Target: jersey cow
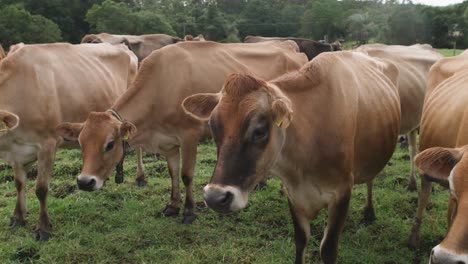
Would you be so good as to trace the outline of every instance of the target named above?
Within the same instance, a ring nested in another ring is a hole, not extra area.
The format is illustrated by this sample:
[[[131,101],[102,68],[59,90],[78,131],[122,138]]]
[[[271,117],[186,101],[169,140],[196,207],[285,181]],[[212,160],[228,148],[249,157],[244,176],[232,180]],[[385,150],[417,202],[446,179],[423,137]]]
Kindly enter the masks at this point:
[[[366,183],[369,188],[364,217],[373,217],[372,193],[373,179],[391,157],[399,131],[400,117],[399,99],[396,85],[398,72],[394,65],[358,53],[342,52],[337,53],[323,53],[294,73],[267,82],[250,75],[232,75],[227,79],[221,92],[212,94],[196,94],[185,99],[182,104],[186,112],[197,120],[208,120],[217,146],[218,159],[210,183],[204,187],[204,199],[208,206],[216,211],[224,213],[240,210],[247,205],[249,193],[261,179],[270,173],[280,178],[286,189],[295,230],[296,263],[305,263],[305,249],[310,237],[310,222],[322,208],[328,208],[328,221],[321,244],[320,252],[323,263],[335,263],[337,258],[338,240],[343,228],[348,209],[353,184]]]
[[[419,195],[418,208],[409,241],[410,247],[418,247],[420,242],[420,227],[425,209],[428,203],[431,190],[431,182],[437,182],[450,187],[450,193],[448,215],[449,230],[443,242],[433,250],[431,258],[432,263],[468,263],[468,231],[466,222],[467,204],[466,191],[468,155],[466,155],[468,140],[468,129],[466,115],[468,108],[468,91],[465,86],[468,81],[468,50],[458,56],[442,59],[431,68],[428,80],[428,88],[423,111],[420,136],[420,148],[421,152],[414,161],[422,173],[421,181],[422,185]]]
[[[399,71],[398,88],[400,97],[401,111],[401,118],[400,135],[407,135],[409,148],[411,168],[409,180],[408,190],[413,191],[417,190],[415,170],[413,160],[417,152],[417,136],[418,130],[421,120],[422,111],[426,89],[426,80],[431,66],[443,56],[432,48],[431,46],[426,44],[422,45],[418,44],[410,46],[375,44],[369,44],[358,47],[356,51],[362,52],[374,57],[388,60],[395,64]]]
[[[338,51],[342,51],[342,46],[338,41],[332,44],[324,43],[308,39],[296,38],[290,38],[292,37],[286,38],[272,37],[250,36],[246,36],[244,40],[245,43],[253,43],[269,41],[283,41],[290,40],[296,42],[301,52],[307,55],[308,60],[311,60],[318,55],[323,52]]]
[[[46,203],[49,181],[52,171],[57,147],[79,147],[78,141],[64,141],[55,131],[57,125],[62,122],[78,122],[86,119],[89,112],[106,110],[127,87],[135,75],[137,68],[137,58],[125,46],[115,47],[109,44],[93,45],[75,45],[60,43],[56,44],[27,45],[19,44],[11,48],[9,54],[0,61],[0,124],[6,126],[0,132],[0,158],[12,165],[17,192],[17,202],[11,222],[12,228],[25,224],[26,211],[25,188],[26,173],[34,162],[38,160],[38,173],[35,192],[40,203],[38,224],[35,233],[37,239],[42,240],[48,239],[52,226],[49,219]]]
[[[83,168],[77,180],[90,190],[100,189],[110,173],[110,168],[115,166],[121,151],[122,140],[127,137],[131,146],[142,146],[147,152],[159,153],[166,157],[172,181],[172,189],[170,201],[162,213],[167,216],[178,215],[181,201],[179,186],[180,159],[182,159],[182,179],[186,189],[186,196],[183,223],[191,223],[195,218],[192,185],[198,140],[207,131],[206,123],[194,120],[185,114],[181,107],[182,100],[189,95],[202,92],[216,92],[220,90],[225,77],[231,73],[239,72],[243,73],[252,72],[264,78],[272,78],[301,67],[307,60],[303,54],[296,52],[297,47],[293,42],[244,44],[224,44],[208,42],[181,42],[153,52],[142,64],[135,80],[127,92],[120,97],[112,107],[114,113],[102,112],[92,113],[84,123],[66,124],[62,126],[65,134],[72,135],[81,142],[83,158]],[[103,152],[110,145],[114,146],[109,151]]]
[[[138,61],[141,62],[145,58],[153,51],[161,48],[167,45],[176,43],[183,40],[182,39],[168,35],[164,34],[151,34],[135,36],[136,35],[113,35],[106,33],[101,33],[99,34],[91,34],[85,35],[81,41],[81,43],[109,43],[114,45],[123,43],[129,47],[135,54],[138,58]]]

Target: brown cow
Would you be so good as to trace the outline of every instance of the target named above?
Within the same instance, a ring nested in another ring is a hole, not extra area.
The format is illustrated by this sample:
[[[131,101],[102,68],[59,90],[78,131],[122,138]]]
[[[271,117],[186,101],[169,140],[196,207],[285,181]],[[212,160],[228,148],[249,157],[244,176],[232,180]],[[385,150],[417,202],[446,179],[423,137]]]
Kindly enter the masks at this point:
[[[468,143],[468,128],[466,116],[468,109],[468,95],[466,87],[468,80],[468,50],[458,56],[441,59],[431,68],[428,79],[428,85],[422,117],[420,133],[420,150],[423,151],[429,148],[436,147],[452,148],[464,146]],[[408,243],[410,247],[415,248],[419,246],[420,242],[420,227],[425,209],[429,201],[431,190],[431,182],[440,177],[422,169],[425,174],[421,178],[421,188],[418,199],[418,207],[411,233]],[[464,163],[462,159],[457,167],[462,167]],[[448,173],[443,174],[448,178]],[[467,244],[463,244],[466,250]]]
[[[427,149],[416,156],[415,163],[428,180],[442,183],[449,186],[450,190],[450,195],[447,216],[449,230],[443,241],[432,250],[430,260],[430,264],[451,264],[468,263],[468,230],[467,226],[468,216],[468,179],[467,175],[468,171],[468,144],[463,147],[455,149],[436,147]]]
[[[14,46],[6,58],[0,61],[0,124],[5,125],[7,129],[0,131],[0,158],[8,162],[13,168],[17,194],[17,201],[11,223],[12,228],[25,224],[26,211],[25,188],[26,173],[34,162],[38,160],[38,173],[35,192],[40,204],[39,219],[35,233],[36,239],[47,240],[52,227],[48,215],[46,203],[49,181],[52,171],[57,147],[79,147],[78,141],[64,141],[54,130],[60,122],[79,122],[85,120],[90,111],[105,111],[127,87],[135,75],[137,68],[137,57],[124,46],[116,47],[108,44],[92,45],[74,45],[63,43],[52,44],[29,45],[19,44]]]
[[[141,146],[148,152],[159,153],[167,157],[169,170],[172,180],[172,190],[170,202],[162,212],[167,216],[178,215],[181,201],[179,186],[180,161],[182,157],[182,179],[186,189],[186,196],[183,223],[191,223],[195,218],[192,185],[198,140],[207,131],[205,123],[194,120],[185,114],[180,105],[184,98],[195,93],[204,92],[216,92],[220,90],[226,76],[233,72],[254,73],[265,78],[273,78],[289,71],[297,70],[307,61],[304,55],[296,52],[296,46],[293,42],[275,43],[235,44],[224,44],[209,42],[181,42],[153,52],[142,64],[138,74],[129,90],[112,106],[114,113],[92,113],[84,123],[61,125],[64,133],[74,135],[74,139],[79,138],[83,152],[83,168],[78,180],[82,189],[93,190],[101,188],[105,180],[109,177],[110,171],[116,164],[124,135],[128,135],[130,146]],[[116,142],[113,152],[105,153],[101,151],[110,142]]]
[[[208,120],[217,146],[218,159],[210,183],[204,187],[204,197],[207,205],[216,211],[225,213],[242,209],[246,206],[249,193],[259,181],[271,172],[280,178],[286,188],[294,225],[296,249],[296,263],[303,263],[305,259],[305,249],[310,236],[310,222],[322,208],[328,207],[328,221],[321,244],[321,256],[324,263],[336,263],[338,242],[346,217],[353,184],[366,183],[368,187],[365,217],[373,217],[372,193],[373,179],[384,167],[392,155],[399,129],[400,119],[399,97],[396,86],[398,71],[391,63],[380,61],[359,53],[341,52],[337,53],[323,53],[295,73],[286,75],[267,83],[250,75],[233,75],[228,78],[221,92],[213,94],[199,94],[188,97],[183,102],[183,107],[188,114],[199,120]]]
[[[401,109],[401,115],[400,135],[407,135],[409,147],[411,170],[409,180],[408,190],[413,191],[417,189],[415,169],[412,161],[417,152],[417,135],[421,119],[422,111],[426,89],[426,80],[431,66],[443,56],[427,44],[422,45],[418,44],[410,46],[375,44],[361,45],[355,50],[377,58],[385,59],[390,61],[397,66],[399,73],[398,88],[400,97]]]
[[[289,38],[272,37],[250,36],[246,36],[243,43],[253,43],[269,41],[282,41],[291,40],[295,42],[298,46],[301,52],[305,53],[310,61],[311,60],[322,52],[339,51],[343,50],[341,44],[337,41],[331,44],[318,42],[313,40],[307,39],[297,38],[287,37]]]
[[[164,34],[151,34],[135,36],[136,35],[113,35],[106,33],[102,33],[98,34],[91,34],[85,35],[81,41],[81,43],[101,43],[106,42],[114,45],[123,43],[129,47],[135,54],[138,58],[138,61],[141,62],[145,58],[153,51],[161,48],[167,45],[176,43],[183,40],[182,39],[168,35]]]

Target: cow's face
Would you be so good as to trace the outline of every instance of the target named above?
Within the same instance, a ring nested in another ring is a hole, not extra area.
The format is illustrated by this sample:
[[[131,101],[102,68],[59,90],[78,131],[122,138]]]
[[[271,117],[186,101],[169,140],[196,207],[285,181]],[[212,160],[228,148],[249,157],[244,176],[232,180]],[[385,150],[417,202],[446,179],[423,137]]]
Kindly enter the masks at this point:
[[[103,41],[97,36],[93,34],[87,34],[89,35],[85,35],[82,39],[81,41],[82,45],[84,43],[103,43]]]
[[[137,131],[135,126],[127,121],[123,122],[119,121],[107,112],[102,113],[92,112],[84,123],[63,123],[58,126],[56,130],[58,135],[63,137],[66,140],[78,140],[82,150],[83,164],[80,175],[77,178],[78,187],[83,190],[90,191],[97,190],[101,188],[123,156],[123,141]]]
[[[435,264],[443,263],[448,264],[468,263],[468,152],[468,147],[467,146],[458,149],[438,148],[431,148],[424,151],[415,157],[415,163],[424,174],[431,180],[448,184],[450,191],[449,205],[447,213],[449,226],[449,230],[443,241],[432,250],[430,259],[430,263]]]
[[[217,162],[210,182],[204,189],[204,198],[208,206],[216,211],[225,213],[242,209],[246,206],[249,193],[260,180],[264,178],[275,161],[284,141],[284,130],[288,125],[291,119],[290,101],[284,97],[278,97],[271,86],[264,82],[247,75],[231,75],[226,82],[220,94],[198,94],[186,98],[183,103],[183,108],[187,113],[200,120],[209,120],[211,131],[217,146]]]

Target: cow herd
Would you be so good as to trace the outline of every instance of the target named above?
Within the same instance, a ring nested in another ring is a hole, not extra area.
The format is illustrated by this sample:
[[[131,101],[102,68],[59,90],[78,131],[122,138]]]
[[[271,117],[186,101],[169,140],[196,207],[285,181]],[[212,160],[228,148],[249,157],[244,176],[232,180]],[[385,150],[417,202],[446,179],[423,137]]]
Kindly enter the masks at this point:
[[[415,166],[419,168],[421,177],[418,208],[408,244],[412,247],[419,247],[422,217],[429,200],[432,181],[450,188],[448,212],[449,231],[443,241],[432,250],[430,263],[468,263],[468,229],[465,224],[468,211],[468,179],[464,175],[468,170],[468,146],[468,124],[463,120],[467,111],[468,93],[463,86],[468,80],[468,52],[446,59],[428,45],[396,46],[369,44],[350,51],[342,51],[339,43],[327,44],[304,39],[248,36],[244,43],[219,43],[207,41],[200,35],[183,39],[161,34],[137,36],[101,34],[86,35],[79,45],[59,43],[11,46],[7,55],[0,49],[0,159],[7,161],[13,168],[18,199],[9,225],[15,227],[24,225],[27,213],[25,191],[26,173],[37,160],[38,172],[35,192],[40,204],[39,218],[34,234],[37,240],[48,240],[52,227],[47,208],[47,195],[57,148],[81,148],[83,164],[76,183],[80,189],[90,191],[101,189],[116,167],[121,182],[123,156],[128,145],[137,150],[137,185],[144,186],[146,182],[142,160],[142,151],[159,154],[166,157],[172,184],[171,197],[162,213],[167,216],[178,215],[182,206],[179,179],[180,175],[186,191],[182,223],[189,224],[196,220],[195,202],[192,189],[198,142],[205,137],[212,137],[217,147],[217,160],[211,180],[203,189],[204,200],[208,207],[220,213],[227,213],[245,208],[248,202],[249,194],[259,182],[272,175],[280,178],[287,196],[294,226],[297,264],[306,262],[305,250],[310,237],[310,222],[324,208],[328,208],[328,218],[320,248],[320,255],[323,263],[337,263],[339,241],[344,225],[354,184],[366,184],[368,193],[363,215],[365,222],[375,221],[372,192],[374,179],[391,158],[399,135],[407,135],[411,160],[410,190],[416,190]],[[421,153],[417,155],[417,131]]]

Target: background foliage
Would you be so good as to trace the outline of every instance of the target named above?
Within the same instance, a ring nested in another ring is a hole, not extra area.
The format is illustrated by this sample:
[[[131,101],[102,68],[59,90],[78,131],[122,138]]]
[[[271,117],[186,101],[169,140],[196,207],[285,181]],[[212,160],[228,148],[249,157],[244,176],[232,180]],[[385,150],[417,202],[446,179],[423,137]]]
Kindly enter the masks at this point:
[[[429,43],[438,48],[451,48],[456,40],[458,48],[468,48],[468,0],[460,4],[443,7],[436,7],[412,4],[411,0],[398,1],[393,0],[208,0],[0,0],[0,43],[6,46],[19,42],[32,43],[63,41],[78,43],[84,34],[89,33],[105,32],[117,34],[131,34],[164,33],[182,37],[187,34],[197,35],[202,32],[208,40],[228,42],[239,42],[247,35],[307,37],[318,40],[323,39],[333,41],[337,39],[354,41],[358,44],[370,42],[383,42],[389,44],[398,44]]]

